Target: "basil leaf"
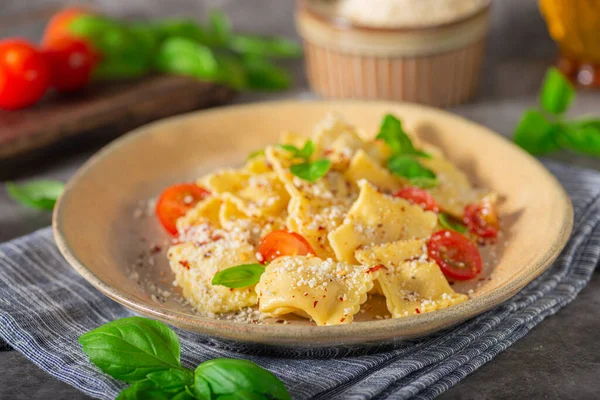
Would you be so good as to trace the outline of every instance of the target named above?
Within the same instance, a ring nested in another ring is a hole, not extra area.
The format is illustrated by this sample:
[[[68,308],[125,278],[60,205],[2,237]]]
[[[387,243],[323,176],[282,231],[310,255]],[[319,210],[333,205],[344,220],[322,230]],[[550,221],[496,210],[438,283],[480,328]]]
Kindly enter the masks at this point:
[[[185,387],[188,394],[197,399],[205,400],[211,400],[211,392],[210,388],[208,384],[201,376],[195,375],[194,383],[192,385]]]
[[[264,149],[259,149],[261,150],[256,150],[252,152],[247,156],[247,160],[249,160],[257,157],[260,156],[264,155],[265,152]]]
[[[206,30],[195,21],[186,19],[176,19],[168,18],[157,21],[152,25],[157,32],[161,40],[176,37],[194,40],[196,42],[206,45],[210,45],[210,44]]]
[[[301,151],[297,147],[289,144],[281,144],[278,146],[289,152],[293,153],[294,156],[298,156],[296,155]]]
[[[304,180],[314,183],[319,179],[326,175],[329,170],[331,166],[331,161],[327,159],[322,159],[312,162],[306,162],[299,164],[293,165],[289,168],[292,174]]]
[[[281,38],[262,37],[251,35],[236,35],[231,38],[230,45],[231,49],[242,54],[271,58],[294,58],[301,57],[302,53],[302,47],[294,41]]]
[[[91,362],[98,366],[102,371],[117,379],[127,382],[133,382],[144,379],[149,374],[153,372],[180,368],[180,346],[179,341],[175,333],[163,323],[139,317],[130,317],[113,321],[80,336],[79,341]]]
[[[410,138],[403,129],[402,126],[401,121],[391,114],[387,114],[382,121],[379,132],[376,138],[384,141],[392,150],[393,154],[410,154],[430,158],[431,156],[424,152],[415,149]]]
[[[437,177],[434,172],[424,167],[413,157],[409,155],[394,155],[389,158],[387,166],[392,173],[403,177],[409,178],[409,180],[419,182],[419,181],[413,178],[426,178],[433,179]]]
[[[466,226],[449,215],[445,213],[441,212],[438,215],[438,219],[439,223],[443,228],[452,230],[462,234],[466,233],[468,230]]]
[[[425,189],[433,188],[439,185],[439,182],[437,178],[423,177],[417,177],[409,179],[410,184],[413,186],[419,187]]]
[[[281,381],[275,376],[268,371],[253,363],[247,360],[229,359],[220,358],[207,361],[201,364],[196,368],[195,372],[196,378],[200,377],[206,381],[214,395],[230,395],[243,391],[259,394],[280,400],[287,400],[291,398],[287,390]]]
[[[260,264],[244,264],[225,269],[215,274],[212,280],[212,285],[220,285],[232,288],[242,288],[254,285],[259,281],[262,274],[265,270],[264,266]]]
[[[204,80],[215,81],[219,79],[220,75],[219,64],[213,52],[209,47],[196,43],[192,40],[183,38],[176,37],[167,39],[160,45],[155,57],[155,67],[159,72],[178,74],[196,77]]]
[[[215,55],[217,62],[219,71],[218,76],[215,80],[231,87],[235,89],[242,89],[248,87],[248,76],[244,66],[240,60],[236,57],[228,54],[224,54],[216,53]]]
[[[216,45],[226,45],[229,41],[231,37],[232,33],[232,26],[230,18],[226,14],[219,10],[212,10],[209,15],[208,20],[208,33]]]
[[[247,76],[247,88],[256,90],[273,91],[286,89],[292,86],[292,77],[286,70],[270,62],[269,60],[255,57],[243,59],[243,66]]]
[[[232,394],[218,396],[216,400],[269,400],[269,398],[263,395],[248,391],[243,390]]]
[[[590,155],[595,156],[600,156],[600,120],[586,120],[582,121],[575,121],[562,124],[563,129],[558,132],[557,137],[557,142],[564,148]]]
[[[116,400],[192,400],[196,398],[187,392],[185,386],[174,389],[167,390],[149,379],[134,382],[131,386],[122,390]],[[205,399],[210,400],[210,396]]]
[[[539,100],[544,110],[552,114],[560,114],[566,111],[574,97],[575,91],[572,85],[562,74],[558,69],[552,67],[547,72],[542,87]]]
[[[194,372],[186,369],[167,369],[169,370],[158,371],[148,374],[146,377],[162,389],[167,391],[175,389],[182,389],[186,386],[194,383]]]
[[[560,148],[555,139],[555,135],[557,126],[548,121],[541,112],[531,109],[524,113],[514,132],[514,142],[528,152],[535,155],[542,154],[556,150]]]
[[[53,180],[35,180],[19,185],[12,182],[6,182],[6,190],[10,197],[21,204],[32,208],[46,210],[52,210],[58,198],[62,193],[64,189],[64,183]]]
[[[302,158],[307,160],[311,157],[315,149],[314,144],[311,140],[307,140],[303,147],[301,149],[295,146],[288,144],[284,144],[278,145],[283,149],[292,153],[294,157]]]

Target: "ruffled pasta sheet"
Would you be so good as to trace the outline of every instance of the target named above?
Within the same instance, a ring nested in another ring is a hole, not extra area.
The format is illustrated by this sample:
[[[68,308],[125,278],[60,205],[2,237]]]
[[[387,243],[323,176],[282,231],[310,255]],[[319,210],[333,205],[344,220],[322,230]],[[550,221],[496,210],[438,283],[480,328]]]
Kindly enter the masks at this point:
[[[372,289],[374,280],[379,276],[379,271],[373,271],[364,266],[349,265],[329,259],[325,260],[315,257],[295,256],[278,258],[268,265],[256,288],[259,298],[259,310],[265,314],[277,316],[293,313],[309,317],[313,319],[317,325],[330,325],[347,324],[353,321],[355,314],[359,312],[361,306],[367,299],[367,292]]]
[[[356,257],[360,263],[369,266],[384,266],[379,271],[378,281],[386,300],[387,307],[393,317],[398,318],[442,309],[467,300],[467,296],[455,292],[449,284],[438,265],[427,257],[426,241],[422,239],[412,239],[393,242],[356,251]]]
[[[423,210],[420,206],[414,205],[403,199],[394,197],[381,193],[371,184],[365,181],[359,181],[360,191],[359,196],[350,209],[342,225],[328,235],[329,240],[338,260],[351,264],[358,264],[354,254],[357,249],[404,239],[425,238],[432,234],[437,224],[437,217],[435,213]]]

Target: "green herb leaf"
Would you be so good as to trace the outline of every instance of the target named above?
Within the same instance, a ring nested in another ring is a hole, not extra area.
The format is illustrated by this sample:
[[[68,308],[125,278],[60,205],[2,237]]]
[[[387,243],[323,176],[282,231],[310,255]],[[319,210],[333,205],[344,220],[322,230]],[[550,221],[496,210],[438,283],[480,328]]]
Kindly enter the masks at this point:
[[[194,383],[194,372],[186,369],[169,369],[167,370],[153,372],[147,375],[147,378],[153,382],[162,389],[167,391],[175,389],[182,389],[186,386]]]
[[[218,66],[219,73],[215,81],[222,83],[236,89],[243,89],[248,87],[248,74],[243,64],[239,58],[230,54],[215,53],[215,55]]]
[[[548,121],[541,112],[531,109],[525,112],[515,130],[514,135],[514,141],[525,150],[532,154],[542,154],[559,149],[560,147],[555,139],[555,135],[558,127],[554,124]]]
[[[178,74],[191,76],[210,81],[215,81],[219,80],[220,76],[219,64],[213,52],[209,47],[196,43],[190,39],[176,37],[174,38],[166,39],[159,48],[155,57],[155,66],[159,72]]]
[[[562,74],[558,69],[552,67],[547,71],[540,94],[540,103],[546,111],[552,114],[561,114],[567,110],[574,97],[575,91],[572,85]]]
[[[438,219],[439,223],[443,228],[452,230],[462,234],[466,233],[468,231],[467,226],[453,218],[449,215],[445,213],[441,212],[438,215]]]
[[[168,399],[168,395],[161,390],[155,383],[148,379],[146,379],[134,383],[130,386],[122,390],[118,395],[117,400],[133,400],[156,399]]]
[[[196,368],[195,372],[196,378],[200,377],[206,381],[210,387],[213,394],[218,396],[225,395],[232,395],[239,392],[244,391],[261,395],[280,400],[287,400],[291,398],[287,390],[281,381],[275,376],[268,371],[253,363],[247,360],[227,359],[220,358],[207,361],[201,364]]]
[[[217,400],[269,400],[269,398],[261,394],[259,394],[244,390],[242,390],[232,394],[222,395],[217,397]]]
[[[288,144],[281,144],[280,147],[293,154],[293,157],[301,158],[307,160],[311,157],[314,152],[315,148],[314,144],[311,140],[307,140],[304,145],[301,149],[295,146]]]
[[[6,182],[6,189],[10,197],[21,204],[32,208],[46,210],[52,210],[58,198],[62,193],[64,189],[64,183],[53,180],[37,180],[18,185],[12,182]]]
[[[392,114],[387,114],[382,121],[379,132],[376,138],[384,141],[392,150],[393,154],[409,154],[431,158],[430,155],[424,152],[415,149],[410,138],[403,129],[402,126],[401,121]]]
[[[294,58],[301,57],[302,53],[302,47],[294,41],[281,38],[263,37],[251,35],[236,35],[231,38],[230,45],[231,49],[242,54],[271,58]]]
[[[206,45],[211,45],[206,30],[194,20],[166,18],[155,22],[152,25],[157,32],[161,41],[170,38],[176,37],[194,40],[195,42]]]
[[[407,178],[413,182],[420,182],[418,178],[436,179],[436,176],[434,172],[424,167],[411,155],[394,155],[389,158],[387,165],[389,170],[394,174]]]
[[[192,396],[197,399],[206,400],[211,400],[211,390],[207,382],[201,376],[195,375],[194,383],[191,385],[186,387],[186,391]]]
[[[252,152],[247,156],[247,160],[249,160],[257,157],[260,156],[264,155],[265,152],[264,149],[260,149]]]
[[[213,277],[212,282],[213,285],[220,285],[232,288],[242,288],[254,285],[259,281],[262,274],[265,270],[264,266],[260,264],[245,264],[225,269],[219,272]]]
[[[563,128],[557,132],[556,139],[561,146],[567,149],[594,156],[600,156],[600,120],[595,120],[586,120],[567,122],[561,125]]]
[[[300,164],[292,165],[289,170],[296,176],[302,179],[313,183],[327,174],[331,166],[331,161],[327,159],[322,159],[312,162],[305,162]]]
[[[439,182],[437,178],[423,177],[417,177],[413,178],[410,178],[409,181],[412,186],[421,187],[419,188],[428,189],[433,188],[439,185]]]
[[[212,10],[209,15],[208,20],[208,33],[214,42],[219,45],[226,45],[229,41],[231,37],[232,33],[232,26],[230,18],[223,12],[219,10]]]
[[[149,374],[154,372],[180,368],[180,346],[179,341],[175,333],[163,323],[139,317],[131,317],[113,321],[80,336],[79,341],[91,362],[98,366],[102,371],[117,379],[127,382],[134,382],[144,379]]]
[[[242,61],[247,77],[247,88],[254,90],[274,91],[287,89],[292,86],[292,77],[286,70],[272,63],[266,59],[254,57],[246,58]]]

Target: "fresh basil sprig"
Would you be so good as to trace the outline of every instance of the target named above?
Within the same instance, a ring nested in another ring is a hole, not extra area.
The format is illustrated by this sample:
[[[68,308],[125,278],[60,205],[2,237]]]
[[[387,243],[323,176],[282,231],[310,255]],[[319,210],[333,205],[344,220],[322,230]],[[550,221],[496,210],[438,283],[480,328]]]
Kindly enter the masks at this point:
[[[225,269],[219,272],[213,277],[212,282],[213,285],[220,285],[232,288],[242,288],[254,285],[259,281],[262,274],[265,270],[264,266],[260,264],[244,264]]]
[[[180,345],[176,333],[163,323],[136,316],[113,321],[82,335],[79,340],[91,362],[98,366],[101,370],[114,378],[130,383],[130,386],[122,390],[118,397],[119,400],[158,399],[175,399],[179,400],[208,399],[222,400],[235,399],[266,399],[289,400],[290,396],[283,383],[273,374],[250,361],[224,358],[210,360],[200,364],[194,372],[180,365]]]
[[[58,198],[62,193],[64,189],[64,183],[56,180],[33,180],[20,185],[10,182],[6,182],[6,189],[9,196],[22,205],[32,208],[44,210],[52,210]]]
[[[302,179],[313,183],[327,174],[327,173],[331,167],[331,161],[326,158],[312,161],[310,159],[314,152],[315,148],[314,143],[309,139],[302,148],[287,144],[280,145],[282,148],[291,153],[294,158],[304,160],[300,163],[294,164],[289,168],[292,174]]]
[[[455,231],[462,234],[466,233],[468,230],[467,226],[460,222],[455,219],[449,215],[441,211],[438,215],[438,219],[439,223],[443,228]]]
[[[388,169],[394,174],[408,179],[412,185],[427,188],[435,187],[438,183],[434,172],[426,168],[419,162],[418,157],[431,158],[431,155],[415,148],[411,140],[402,127],[401,121],[392,114],[386,114],[382,121],[379,132],[376,138],[383,141],[389,146],[392,151],[392,156],[388,159],[387,164]]]
[[[575,97],[575,90],[571,83],[555,68],[550,68],[547,72],[539,96],[539,109],[529,109],[524,112],[514,131],[514,140],[517,144],[530,153],[536,155],[544,154],[561,149],[565,149],[594,156],[600,156],[600,119],[590,118],[578,120],[568,120],[563,117]]]

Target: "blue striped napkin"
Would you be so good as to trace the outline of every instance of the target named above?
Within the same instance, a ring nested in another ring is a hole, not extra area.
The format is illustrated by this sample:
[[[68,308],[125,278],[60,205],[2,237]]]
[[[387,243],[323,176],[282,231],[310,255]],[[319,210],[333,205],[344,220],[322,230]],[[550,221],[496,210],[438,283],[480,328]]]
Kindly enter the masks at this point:
[[[247,358],[270,370],[283,380],[295,399],[404,399],[409,398],[430,399],[450,388],[523,336],[546,317],[553,314],[571,301],[587,283],[600,257],[600,173],[553,163],[547,165],[563,184],[570,195],[575,209],[574,232],[565,249],[551,268],[507,302],[459,326],[426,338],[406,342],[396,348],[380,349],[377,353],[338,348],[321,350],[311,357],[293,352],[266,353],[262,350],[214,340],[189,332],[177,330],[182,343],[182,364],[191,368],[208,359],[219,357]],[[106,322],[131,315],[131,312],[99,293],[68,266],[55,246],[50,229],[45,229],[0,246],[0,337],[48,373],[93,397],[112,400],[124,385],[103,374],[87,361],[77,342],[79,335]]]

